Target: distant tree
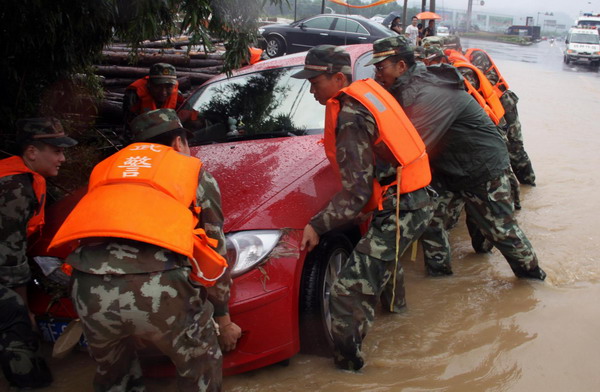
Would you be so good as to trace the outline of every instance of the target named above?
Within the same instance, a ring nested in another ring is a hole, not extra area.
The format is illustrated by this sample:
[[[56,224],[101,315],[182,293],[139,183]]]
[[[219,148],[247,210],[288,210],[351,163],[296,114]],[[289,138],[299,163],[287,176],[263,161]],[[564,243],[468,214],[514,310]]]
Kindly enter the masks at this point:
[[[264,6],[286,4],[288,0],[51,0],[1,0],[0,5],[0,84],[2,91],[0,98],[0,132],[3,142],[14,137],[13,125],[17,118],[29,116],[58,115],[56,102],[61,110],[72,110],[74,106],[81,108],[81,103],[70,100],[81,89],[98,89],[98,82],[93,76],[92,65],[99,60],[103,46],[117,40],[130,44],[134,50],[145,40],[166,36],[168,39],[183,32],[190,36],[192,43],[211,47],[211,37],[222,39],[226,44],[225,71],[236,68],[248,54],[248,48],[256,39],[258,18]]]

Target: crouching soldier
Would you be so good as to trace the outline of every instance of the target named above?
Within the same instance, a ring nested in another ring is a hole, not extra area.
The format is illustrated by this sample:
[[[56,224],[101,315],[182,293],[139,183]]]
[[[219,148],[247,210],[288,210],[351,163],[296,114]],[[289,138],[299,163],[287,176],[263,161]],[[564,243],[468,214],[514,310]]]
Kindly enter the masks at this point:
[[[133,136],[137,141],[98,164],[91,174],[88,192],[67,218],[54,238],[51,247],[75,241],[79,246],[66,260],[74,268],[72,298],[81,320],[90,351],[98,366],[94,382],[95,391],[130,390],[143,390],[142,376],[135,346],[137,340],[149,341],[172,360],[178,372],[178,388],[182,391],[219,391],[221,387],[222,352],[219,347],[218,336],[224,350],[232,350],[241,334],[240,328],[230,320],[228,312],[229,289],[231,280],[224,257],[225,253],[220,192],[215,180],[205,169],[199,159],[190,156],[187,134],[175,112],[170,109],[158,109],[138,116],[132,123]]]
[[[31,273],[26,254],[27,248],[32,243],[44,224],[44,210],[46,195],[46,178],[57,176],[61,165],[65,160],[64,149],[75,145],[77,141],[66,136],[61,123],[55,118],[31,118],[18,121],[18,140],[20,148],[20,155],[0,160],[0,270],[0,365],[9,384],[21,388],[32,388],[48,386],[52,381],[50,370],[39,353],[39,342],[32,323],[33,318],[27,308],[27,285],[31,278]]]

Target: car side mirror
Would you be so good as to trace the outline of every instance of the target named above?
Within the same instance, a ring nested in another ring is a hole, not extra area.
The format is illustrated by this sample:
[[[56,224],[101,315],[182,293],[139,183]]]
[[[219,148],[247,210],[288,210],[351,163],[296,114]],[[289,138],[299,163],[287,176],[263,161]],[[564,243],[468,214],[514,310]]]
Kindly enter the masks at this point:
[[[306,27],[304,23],[301,23],[299,26],[300,29],[302,30],[306,30]]]

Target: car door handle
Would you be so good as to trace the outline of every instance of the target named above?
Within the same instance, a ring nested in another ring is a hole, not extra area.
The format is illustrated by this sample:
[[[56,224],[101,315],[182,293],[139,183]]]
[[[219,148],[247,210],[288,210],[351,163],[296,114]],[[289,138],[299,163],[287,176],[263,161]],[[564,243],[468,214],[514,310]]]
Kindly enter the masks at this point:
[[[367,40],[367,37],[363,37],[361,36],[359,37],[358,38],[358,39],[363,40]]]
[[[319,33],[319,35],[323,36],[327,36],[330,34],[326,33]]]

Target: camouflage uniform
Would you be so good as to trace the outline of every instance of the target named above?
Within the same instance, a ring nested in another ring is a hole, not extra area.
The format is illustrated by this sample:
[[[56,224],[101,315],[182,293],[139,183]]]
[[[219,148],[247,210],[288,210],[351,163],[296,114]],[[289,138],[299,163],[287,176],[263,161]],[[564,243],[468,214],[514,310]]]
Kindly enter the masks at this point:
[[[526,151],[525,152],[520,120],[517,109],[518,97],[512,90],[506,90],[503,94],[500,99],[505,111],[507,145],[508,148],[511,166],[519,182],[523,184],[535,185],[535,176],[530,159]],[[476,51],[472,57],[471,62],[484,73],[492,85],[497,85],[499,78],[492,66],[489,58],[482,52]]]
[[[190,283],[188,276],[192,267],[185,256],[151,244],[125,239],[83,239],[83,245],[70,255],[66,261],[74,267],[72,295],[74,304],[81,319],[91,355],[98,365],[94,381],[95,391],[141,391],[145,389],[136,349],[139,342],[149,342],[172,360],[178,371],[177,385],[179,391],[220,391],[222,381],[222,354],[217,339],[217,333],[213,317],[228,315],[229,290],[232,280],[228,271],[213,287],[208,288]],[[219,190],[216,180],[201,168],[196,195],[196,205],[201,207],[199,227],[204,228],[208,236],[219,240],[217,251],[225,256],[225,238],[222,230],[223,220]],[[143,116],[151,118],[157,110]],[[141,115],[135,120],[144,121]]]
[[[33,330],[28,310],[19,294],[10,288],[26,285],[30,281],[31,273],[26,254],[27,244],[26,227],[28,222],[39,206],[32,187],[30,174],[20,174],[0,178],[0,225],[1,229],[0,250],[0,363],[5,376],[11,385],[23,387],[38,387],[50,384],[52,377],[48,368],[39,352],[39,340],[37,335]]]
[[[28,244],[27,227],[30,220],[35,214],[39,214],[42,207],[34,191],[32,174],[28,173],[0,176],[0,358],[0,364],[6,378],[11,385],[24,388],[35,388],[49,385],[52,381],[52,376],[48,367],[39,352],[39,339],[32,324],[26,304],[18,291],[24,290],[31,279],[31,272],[26,252]],[[64,148],[75,145],[76,141],[66,136],[59,121],[52,118],[31,118],[18,121],[18,143],[24,147],[40,142],[57,147]]]
[[[388,282],[395,276],[395,289],[394,312],[405,304],[404,291],[404,272],[400,263],[395,264],[396,246],[396,198],[395,187],[390,187],[385,194],[382,209],[374,211],[367,232],[359,241],[331,287],[330,305],[334,346],[334,361],[339,368],[358,371],[363,365],[362,342],[374,320],[375,308]],[[380,135],[373,115],[360,103],[346,94],[339,96],[340,106],[336,130],[336,154],[343,189],[335,195],[325,208],[310,220],[310,224],[320,236],[354,221],[371,197],[373,180],[377,179],[380,184],[390,184],[396,177],[395,159],[385,144],[374,144]],[[425,229],[432,216],[429,192],[424,188],[400,196],[400,220],[401,236],[398,252],[400,256]],[[327,44],[312,49],[307,56],[307,64],[321,51],[324,58],[329,60],[327,49],[332,47]],[[386,298],[389,303],[391,294],[388,290]]]
[[[422,63],[416,63],[398,77],[390,90],[402,106],[427,145],[434,179],[432,183],[440,196],[434,200],[434,219],[421,238],[427,271],[432,275],[451,274],[450,259],[451,254],[447,231],[455,215],[448,213],[447,206],[456,204],[455,198],[461,198],[469,215],[488,240],[501,251],[517,276],[544,279],[546,274],[540,269],[532,246],[515,221],[508,176],[509,161],[506,146],[493,123],[482,108],[462,87],[462,80],[455,68],[445,64],[427,68]],[[392,50],[405,51],[404,45],[395,38],[380,39],[374,43],[374,55]]]

